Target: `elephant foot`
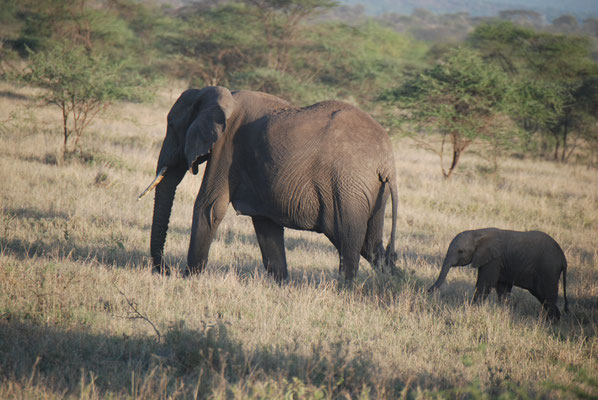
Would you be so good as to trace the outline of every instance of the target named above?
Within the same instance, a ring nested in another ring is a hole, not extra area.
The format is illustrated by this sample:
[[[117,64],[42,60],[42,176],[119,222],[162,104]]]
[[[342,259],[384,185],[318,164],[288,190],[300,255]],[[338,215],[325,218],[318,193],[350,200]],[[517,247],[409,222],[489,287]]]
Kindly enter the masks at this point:
[[[281,285],[287,281],[288,277],[288,272],[285,270],[271,269],[267,270],[268,274],[274,278],[275,282]]]
[[[161,263],[157,265],[154,265],[152,269],[152,273],[161,275],[166,276],[170,276],[171,272],[171,271],[170,267],[166,264],[165,263]]]
[[[396,270],[396,261],[397,263],[399,257],[398,256],[397,252],[391,252],[390,254],[386,254],[385,257],[386,265],[387,265],[391,268],[391,272],[392,271]]]
[[[387,258],[385,265],[383,267],[382,271],[384,272],[388,271],[392,276],[396,276],[399,275],[399,271],[397,267],[396,266],[396,252],[394,257]]]
[[[353,289],[355,286],[355,279],[353,278],[349,278],[345,277],[339,277],[342,279],[339,279],[338,284],[339,289],[348,290]]]
[[[396,262],[398,258],[397,254],[394,252],[389,255],[380,254],[375,257],[370,257],[364,256],[370,263],[375,273],[383,275],[388,273],[392,276],[396,276],[399,275],[399,271],[396,266]],[[343,266],[339,266],[339,274],[341,274],[344,270]]]
[[[560,312],[557,306],[555,305],[550,305],[544,304],[544,308],[546,311],[546,317],[552,322],[558,322],[560,319]]]
[[[203,271],[205,264],[206,263],[200,263],[200,265],[193,267],[192,267],[188,265],[186,269],[184,270],[182,274],[183,278],[186,278],[192,275],[198,275]]]

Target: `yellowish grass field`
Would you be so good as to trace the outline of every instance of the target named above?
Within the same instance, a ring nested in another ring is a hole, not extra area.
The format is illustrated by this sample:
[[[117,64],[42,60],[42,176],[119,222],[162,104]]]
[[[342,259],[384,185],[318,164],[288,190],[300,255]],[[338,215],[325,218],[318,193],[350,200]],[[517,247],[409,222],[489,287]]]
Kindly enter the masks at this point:
[[[339,282],[336,251],[324,236],[286,230],[290,282],[279,287],[266,275],[249,218],[228,213],[211,248],[209,268],[202,275],[187,279],[152,275],[149,266],[149,235],[153,202],[150,195],[137,203],[135,198],[153,177],[167,111],[181,90],[162,91],[153,105],[116,104],[97,120],[83,139],[84,155],[62,162],[59,110],[34,104],[31,90],[0,83],[0,398],[375,398],[460,398],[529,397],[566,398],[598,396],[598,171],[580,166],[528,160],[507,160],[497,176],[479,172],[482,161],[466,154],[456,176],[450,182],[442,180],[436,156],[415,147],[407,138],[395,141],[400,196],[398,241],[400,277],[378,276],[362,261],[356,285],[347,289]],[[481,306],[469,306],[476,275],[470,268],[453,269],[438,295],[430,296],[424,291],[435,279],[450,239],[461,230],[489,226],[520,230],[541,229],[559,241],[570,263],[567,278],[570,309],[555,326],[539,318],[541,306],[528,292],[515,288],[510,304],[497,303],[494,296]],[[184,268],[193,203],[201,177],[187,176],[178,190],[166,245],[167,258],[175,267]]]

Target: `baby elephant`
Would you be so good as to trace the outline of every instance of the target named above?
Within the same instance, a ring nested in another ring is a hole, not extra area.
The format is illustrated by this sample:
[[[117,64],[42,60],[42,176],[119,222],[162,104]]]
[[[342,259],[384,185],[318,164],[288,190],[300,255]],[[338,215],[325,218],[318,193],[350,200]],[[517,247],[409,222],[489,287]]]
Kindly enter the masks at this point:
[[[444,260],[441,272],[437,280],[428,291],[433,291],[442,285],[451,267],[469,265],[478,269],[478,274],[473,302],[476,302],[487,297],[491,289],[495,287],[499,299],[510,293],[513,285],[529,290],[542,304],[550,318],[558,320],[561,315],[556,305],[558,294],[558,287],[561,270],[563,274],[563,289],[565,304],[564,310],[569,311],[566,295],[566,276],[567,262],[562,250],[556,241],[547,234],[539,231],[531,231],[523,232],[486,228],[461,232],[451,242]]]

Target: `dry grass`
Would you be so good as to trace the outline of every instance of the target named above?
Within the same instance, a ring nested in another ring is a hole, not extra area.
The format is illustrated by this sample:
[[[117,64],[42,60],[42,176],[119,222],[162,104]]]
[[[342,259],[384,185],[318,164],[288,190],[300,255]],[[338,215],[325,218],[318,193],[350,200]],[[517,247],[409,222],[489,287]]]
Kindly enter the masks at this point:
[[[526,160],[508,160],[497,175],[483,175],[479,159],[464,157],[460,173],[449,183],[442,180],[436,158],[404,140],[394,143],[400,179],[399,237],[401,278],[377,277],[363,261],[355,287],[345,288],[337,281],[337,253],[322,235],[287,230],[286,239],[291,276],[288,284],[278,286],[264,273],[250,220],[229,212],[212,247],[210,267],[202,276],[186,279],[151,275],[148,260],[152,200],[134,201],[153,175],[157,153],[164,134],[164,117],[179,90],[164,91],[154,105],[119,104],[95,124],[84,141],[86,155],[66,162],[60,162],[60,131],[57,110],[36,106],[30,99],[31,91],[2,84],[0,88],[0,398],[166,398],[170,397],[205,398],[363,398],[494,397],[498,396],[566,398],[598,395],[598,172],[584,167]],[[430,297],[424,291],[434,281],[448,242],[461,230],[485,226],[545,230],[560,242],[569,261],[568,290],[571,311],[554,327],[538,318],[541,307],[529,293],[516,289],[510,305],[497,304],[493,299],[480,306],[469,306],[476,274],[470,269],[453,269],[440,294]],[[182,268],[186,255],[192,203],[201,180],[188,175],[178,191],[166,247],[171,263]]]

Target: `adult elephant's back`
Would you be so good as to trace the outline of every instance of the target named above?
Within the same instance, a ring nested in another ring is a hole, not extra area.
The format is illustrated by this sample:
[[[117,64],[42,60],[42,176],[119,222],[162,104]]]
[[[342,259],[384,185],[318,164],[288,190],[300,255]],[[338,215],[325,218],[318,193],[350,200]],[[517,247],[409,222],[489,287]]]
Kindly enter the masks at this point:
[[[303,108],[287,108],[276,110],[269,116],[257,121],[249,133],[239,136],[238,152],[242,154],[238,159],[243,166],[252,165],[241,173],[247,178],[241,185],[244,189],[233,200],[233,204],[240,214],[265,217],[280,221],[287,227],[323,232],[330,236],[335,225],[335,212],[342,212],[347,215],[359,214],[369,218],[375,210],[385,203],[390,191],[385,189],[385,183],[395,179],[395,168],[391,142],[386,131],[368,114],[351,105],[336,101],[326,101]],[[245,200],[250,196],[261,199],[249,208]],[[339,207],[347,209],[351,213],[344,213]]]

